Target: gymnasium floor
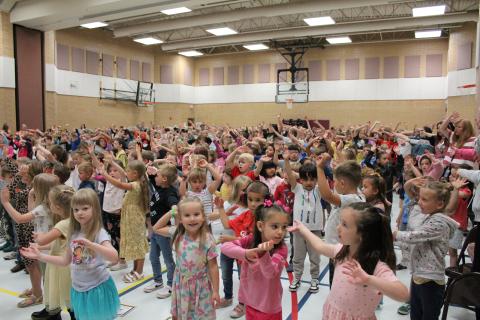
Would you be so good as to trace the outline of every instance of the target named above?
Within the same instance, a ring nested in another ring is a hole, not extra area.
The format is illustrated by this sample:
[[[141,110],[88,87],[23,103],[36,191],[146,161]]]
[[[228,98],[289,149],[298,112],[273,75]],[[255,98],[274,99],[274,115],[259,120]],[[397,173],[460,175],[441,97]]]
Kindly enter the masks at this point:
[[[151,267],[147,257],[145,272],[146,277],[143,282],[127,285],[120,280],[125,270],[114,272],[112,274],[120,294],[121,303],[135,307],[120,319],[130,320],[137,319],[152,319],[164,320],[169,317],[170,299],[160,300],[156,298],[155,293],[145,294],[142,288],[151,282]],[[43,308],[43,306],[36,306],[23,309],[16,308],[16,303],[21,300],[16,296],[29,286],[28,276],[23,272],[13,274],[8,270],[14,265],[10,262],[0,258],[0,309],[2,313],[1,319],[16,320],[25,320],[30,319],[30,314]],[[298,300],[298,320],[317,320],[321,318],[323,304],[329,292],[327,259],[323,256],[321,260],[320,291],[314,295],[307,292],[310,279],[308,274],[304,274],[304,283],[297,292]],[[406,320],[410,317],[397,314],[399,303],[385,297],[383,307],[376,314],[378,319],[393,320]],[[288,289],[289,282],[286,271],[282,274],[283,291],[283,319],[291,320],[291,295]],[[450,307],[448,319],[457,320],[475,320],[473,312],[460,308]],[[217,319],[225,320],[230,319],[229,313],[237,301],[234,301],[234,305],[228,308],[217,310]],[[408,285],[410,280],[409,270],[402,270],[396,274],[401,281]],[[238,293],[238,279],[234,273],[234,293]],[[62,312],[62,319],[69,319],[68,313]],[[305,270],[309,270],[307,258]],[[398,212],[394,206],[392,212]],[[221,286],[220,291],[221,297],[223,292]],[[163,279],[166,283],[166,273]],[[2,253],[2,257],[6,255]]]

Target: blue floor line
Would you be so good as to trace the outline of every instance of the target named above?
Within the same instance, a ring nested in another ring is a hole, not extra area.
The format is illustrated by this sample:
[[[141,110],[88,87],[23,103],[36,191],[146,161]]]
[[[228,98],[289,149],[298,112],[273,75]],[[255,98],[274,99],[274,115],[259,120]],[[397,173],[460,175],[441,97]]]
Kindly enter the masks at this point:
[[[301,309],[308,300],[312,294],[311,292],[307,291],[298,304],[298,310],[299,314]],[[328,264],[323,270],[319,276],[318,280],[320,284],[320,285],[325,286],[330,286],[328,285],[322,284],[320,283],[327,273],[329,268]],[[291,319],[292,314],[290,313],[286,320],[291,320],[292,318]]]

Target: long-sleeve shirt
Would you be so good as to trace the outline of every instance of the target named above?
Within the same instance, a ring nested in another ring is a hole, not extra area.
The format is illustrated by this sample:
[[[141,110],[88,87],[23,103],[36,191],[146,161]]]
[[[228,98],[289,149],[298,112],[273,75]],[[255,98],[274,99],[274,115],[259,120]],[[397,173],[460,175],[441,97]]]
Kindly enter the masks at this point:
[[[267,252],[262,255],[258,260],[252,263],[247,261],[245,258],[246,251],[253,240],[253,235],[231,242],[224,243],[221,248],[222,253],[230,257],[242,261],[242,270],[240,278],[239,301],[259,311],[269,314],[274,314],[282,311],[282,293],[283,291],[280,276],[284,267],[288,252],[287,247],[283,244],[271,254]]]
[[[480,170],[470,170],[460,169],[459,168],[458,173],[461,177],[465,178],[470,181],[475,185],[475,192],[473,196],[472,203],[472,211],[474,212],[475,216],[475,220],[476,222],[480,222],[480,190],[479,186],[480,180]]]

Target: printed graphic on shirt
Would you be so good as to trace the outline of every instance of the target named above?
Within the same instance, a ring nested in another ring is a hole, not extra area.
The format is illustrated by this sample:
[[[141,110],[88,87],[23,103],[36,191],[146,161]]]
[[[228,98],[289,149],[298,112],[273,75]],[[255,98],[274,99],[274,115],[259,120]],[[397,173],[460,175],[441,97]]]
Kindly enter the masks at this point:
[[[75,240],[73,241],[72,242],[72,263],[77,265],[84,264],[91,264],[95,261],[89,250],[82,244]]]

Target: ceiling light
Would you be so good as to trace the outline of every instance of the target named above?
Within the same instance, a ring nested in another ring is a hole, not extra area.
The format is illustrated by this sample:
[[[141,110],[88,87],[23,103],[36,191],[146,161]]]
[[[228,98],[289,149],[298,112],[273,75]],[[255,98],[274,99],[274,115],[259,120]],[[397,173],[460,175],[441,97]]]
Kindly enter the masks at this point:
[[[145,45],[151,45],[163,43],[163,41],[152,37],[144,37],[146,38],[142,38],[134,39],[134,41]]]
[[[328,25],[335,24],[335,21],[329,16],[326,16],[322,17],[318,17],[308,18],[304,19],[305,23],[306,23],[310,26],[315,26]]]
[[[415,31],[415,38],[419,39],[420,38],[431,38],[440,37],[441,35],[441,30],[430,30],[428,31]]]
[[[161,12],[167,15],[173,15],[183,13],[191,12],[192,10],[186,7],[179,7],[177,8],[168,9],[164,10],[161,10]]]
[[[202,56],[203,54],[204,53],[194,50],[190,50],[192,51],[185,51],[179,52],[179,54],[185,56],[189,57]]]
[[[261,43],[259,44],[257,44],[243,45],[243,47],[249,50],[253,51],[264,50],[269,49],[269,47]]]
[[[223,27],[221,28],[217,28],[205,30],[208,32],[215,35],[216,36],[221,36],[228,35],[237,34],[237,31],[234,30],[227,27]]]
[[[352,42],[350,38],[351,37],[345,36],[347,37],[336,37],[326,38],[327,42],[329,42],[331,44],[337,44],[350,43]]]
[[[412,11],[413,17],[419,17],[428,16],[441,15],[445,14],[445,11],[446,5],[441,5],[437,6],[431,6],[427,7],[413,8]]]
[[[90,29],[92,29],[106,26],[109,24],[102,22],[93,22],[91,23],[81,24],[81,28],[82,27]]]

